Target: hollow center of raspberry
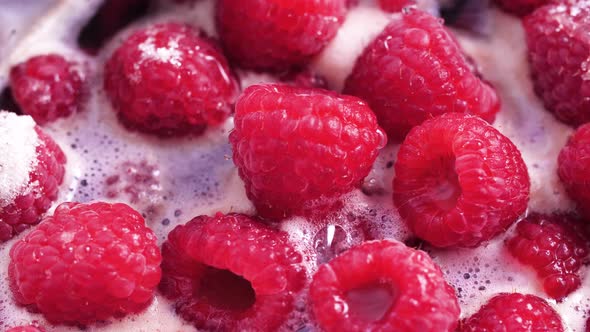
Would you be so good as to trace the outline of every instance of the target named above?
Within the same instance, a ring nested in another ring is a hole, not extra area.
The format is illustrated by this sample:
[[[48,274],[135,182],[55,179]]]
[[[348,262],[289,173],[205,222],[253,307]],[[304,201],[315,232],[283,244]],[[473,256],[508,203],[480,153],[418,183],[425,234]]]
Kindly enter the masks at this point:
[[[373,284],[349,290],[345,295],[345,299],[349,307],[349,311],[356,317],[365,321],[372,322],[378,321],[384,318],[390,310],[394,302],[395,298],[391,288],[383,284]]]
[[[255,293],[250,282],[243,278],[227,270],[218,269],[211,267],[207,267],[204,272],[198,292],[198,296],[211,305],[219,309],[233,311],[241,311],[249,309],[255,303]]]
[[[436,207],[444,211],[452,210],[456,206],[458,198],[459,198],[462,192],[458,176],[455,169],[455,158],[450,156],[439,158],[432,168],[433,172],[432,176],[432,180],[429,184],[429,188],[427,192],[428,197]]]

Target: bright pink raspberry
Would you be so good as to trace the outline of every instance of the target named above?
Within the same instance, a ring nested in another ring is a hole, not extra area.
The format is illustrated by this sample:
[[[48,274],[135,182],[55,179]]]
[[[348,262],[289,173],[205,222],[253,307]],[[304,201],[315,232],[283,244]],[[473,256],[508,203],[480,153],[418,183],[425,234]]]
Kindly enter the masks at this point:
[[[336,34],[344,19],[347,9],[347,0],[298,0],[294,1],[272,0],[217,0],[216,17],[217,25],[221,40],[229,57],[242,67],[257,69],[283,70],[295,66],[299,66],[309,61],[312,56],[320,52],[324,47]]]
[[[399,12],[403,9],[407,7],[412,6],[416,4],[416,0],[379,0],[379,4],[381,8],[385,11],[392,12]]]
[[[525,295],[517,293],[502,293],[494,297],[481,307],[479,311],[461,323],[461,332],[524,332],[543,331],[560,332],[564,331],[563,325],[559,314],[544,300],[534,295]]]
[[[174,23],[154,25],[136,32],[121,45],[106,64],[104,84],[108,96],[123,123],[130,128],[161,136],[176,136],[191,133],[197,134],[202,132],[207,125],[216,125],[225,120],[232,110],[232,105],[238,93],[238,86],[223,55],[210,41],[188,26]]]
[[[41,328],[33,326],[34,325],[30,325],[28,326],[24,326],[14,327],[7,330],[6,332],[45,332],[45,330]]]
[[[17,302],[43,314],[48,322],[81,325],[141,311],[150,303],[161,276],[160,266],[161,258],[155,235],[146,225],[141,215],[127,205],[97,202],[84,204],[74,203],[64,203],[58,206],[53,216],[47,217],[21,240],[14,244],[10,252],[9,279],[12,292]]]
[[[459,319],[460,309],[454,289],[444,280],[442,271],[425,252],[409,248],[401,243],[384,240],[367,242],[352,248],[326,264],[322,265],[314,276],[310,289],[310,299],[314,317],[325,332],[338,331],[394,331],[417,332],[436,332],[455,331]]]
[[[413,127],[434,116],[449,112],[467,113],[477,115],[489,122],[493,121],[500,107],[499,100],[493,88],[479,78],[466,59],[457,41],[443,25],[441,20],[427,13],[417,10],[412,10],[394,19],[374,41],[366,48],[358,59],[345,84],[344,92],[364,99],[376,114],[380,124],[386,131],[390,141],[401,141]]]
[[[286,319],[293,308],[294,297],[303,285],[305,275],[302,265],[302,257],[289,243],[287,234],[266,226],[261,222],[244,215],[236,214],[224,215],[219,213],[213,217],[203,216],[197,217],[185,224],[177,227],[168,235],[168,240],[162,245],[163,257],[163,278],[160,288],[163,294],[174,302],[177,313],[186,320],[192,322],[197,328],[207,330],[240,331],[275,331]]]
[[[293,215],[317,216],[324,215],[334,209],[340,196],[359,186],[370,170],[380,148],[385,145],[385,135],[377,125],[375,116],[364,102],[357,98],[319,89],[303,88],[269,84],[252,86],[246,89],[236,104],[235,127],[229,138],[233,148],[233,159],[245,184],[248,197],[255,205],[260,216],[272,219],[279,219]]]
[[[62,55],[52,54],[33,57],[13,67],[10,72],[10,86],[14,98],[24,113],[30,115],[40,125],[54,121],[59,118],[66,117],[78,111],[84,95],[83,90],[84,78],[79,65],[73,61],[67,60]]]
[[[552,4],[542,7],[535,11],[524,20],[529,54],[529,59],[535,90],[538,96],[543,100],[545,107],[564,123],[577,126],[590,121],[590,66],[588,60],[590,49],[590,1],[586,0],[578,1],[561,1],[564,3]]]
[[[566,145],[560,152],[558,160],[558,174],[566,189],[569,195],[577,204],[578,209],[588,218],[590,218],[590,124],[586,124],[578,128]]]
[[[63,181],[65,172],[66,156],[52,138],[42,131],[40,127],[32,125],[30,132],[24,134],[30,137],[36,137],[35,143],[27,142],[13,141],[12,144],[36,144],[30,148],[35,151],[28,175],[28,179],[18,192],[13,195],[0,191],[0,197],[9,196],[8,200],[0,199],[0,243],[6,241],[31,226],[38,223],[43,214],[49,209],[53,201],[57,199],[60,185]],[[2,126],[15,126],[17,121],[23,121],[23,118],[10,113],[0,112],[0,140],[7,142],[21,137],[2,137]],[[0,170],[0,177],[6,179],[1,172],[21,171],[23,170]],[[6,160],[16,156],[2,156]],[[24,153],[22,149],[13,153]],[[10,178],[15,174],[7,174]]]
[[[580,221],[572,216],[559,214],[549,215],[538,214],[534,213],[529,215],[517,224],[515,235],[506,241],[506,245],[511,254],[523,264],[533,267],[542,281],[545,292],[554,299],[560,300],[580,287],[581,281],[578,271],[582,265],[588,261],[588,254],[590,250],[590,243],[586,238]]]
[[[500,7],[507,12],[520,16],[525,16],[533,12],[535,9],[540,7],[551,2],[553,0],[495,0],[496,4]]]
[[[409,225],[415,235],[437,247],[461,246],[466,247],[476,246],[504,231],[525,212],[529,196],[530,184],[527,168],[519,151],[513,143],[490,125],[478,117],[457,113],[448,113],[426,121],[412,130],[401,145],[395,166],[395,177],[393,182],[394,200],[401,216]]]

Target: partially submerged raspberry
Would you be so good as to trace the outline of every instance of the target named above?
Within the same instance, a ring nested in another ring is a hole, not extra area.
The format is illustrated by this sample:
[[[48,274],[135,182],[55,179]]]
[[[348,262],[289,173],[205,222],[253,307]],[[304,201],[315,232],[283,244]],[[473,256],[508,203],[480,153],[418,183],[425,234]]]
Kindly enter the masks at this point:
[[[273,219],[279,219],[293,215],[320,216],[330,212],[340,196],[359,186],[364,177],[368,174],[380,148],[385,145],[385,135],[378,126],[374,115],[365,103],[355,97],[342,95],[324,90],[271,84],[252,86],[245,90],[236,104],[235,127],[229,138],[233,148],[233,159],[245,184],[248,197],[252,200],[261,216]]]
[[[534,295],[525,295],[517,293],[503,293],[494,297],[479,309],[479,311],[464,321],[461,325],[460,332],[527,332],[540,331],[563,332],[564,330],[559,314],[544,300]]]
[[[540,7],[551,2],[553,0],[495,0],[496,4],[500,6],[504,10],[510,13],[520,16],[525,16],[533,12],[535,9]]]
[[[436,266],[425,252],[409,248],[401,243],[384,240],[367,242],[350,249],[326,264],[322,265],[314,276],[310,289],[310,301],[315,318],[323,331],[394,331],[417,332],[454,332],[459,318],[460,309],[454,289],[444,280],[442,271]]]
[[[586,124],[577,129],[564,148],[560,152],[558,160],[558,174],[566,189],[569,195],[577,204],[578,209],[588,218],[590,218],[590,124]]]
[[[276,0],[218,0],[216,6],[216,15],[217,25],[221,40],[229,57],[241,66],[256,69],[284,70],[294,66],[300,66],[310,60],[312,56],[320,52],[324,47],[336,34],[344,19],[347,7],[347,0],[325,0],[321,1],[311,0],[284,1]]]
[[[127,205],[97,202],[84,204],[74,203],[64,203],[58,206],[54,214],[46,218],[22,239],[16,242],[10,250],[9,281],[16,302],[31,309],[42,313],[49,322],[82,325],[141,311],[150,303],[161,276],[160,265],[161,257],[154,233],[146,226],[141,215]]]
[[[0,111],[0,154],[2,158],[0,170],[0,242],[4,242],[31,226],[39,222],[40,218],[57,198],[60,186],[63,181],[65,172],[66,157],[58,145],[46,134],[28,117]]]
[[[381,8],[382,9],[389,12],[399,12],[403,9],[407,7],[412,6],[416,4],[416,0],[379,0],[379,4]]]
[[[500,107],[500,102],[493,88],[479,78],[472,70],[456,40],[437,17],[417,10],[412,10],[395,19],[366,48],[357,60],[352,72],[346,81],[344,92],[364,99],[376,114],[380,124],[386,131],[390,141],[401,141],[413,127],[434,116],[449,112],[467,113],[477,115],[492,123]]]
[[[218,125],[228,117],[232,110],[232,105],[238,93],[238,86],[223,55],[211,41],[189,26],[174,23],[154,25],[138,31],[125,40],[106,63],[104,81],[105,90],[120,118],[128,127],[159,136],[176,136],[192,133],[199,134],[209,125]]]
[[[198,329],[232,331],[274,331],[285,321],[293,308],[294,296],[303,286],[304,276],[301,254],[294,250],[288,239],[287,234],[266,226],[259,221],[244,215],[234,214],[224,215],[220,213],[213,217],[203,216],[197,217],[185,224],[177,227],[168,235],[168,239],[162,246],[164,260],[162,265],[163,279],[160,288],[163,294],[174,302],[178,314],[186,320],[191,321]]]
[[[530,184],[527,168],[518,149],[509,139],[483,120],[474,116],[455,113],[448,113],[426,121],[412,130],[401,145],[395,165],[395,177],[393,181],[394,201],[402,217],[417,236],[438,247],[461,246],[476,246],[504,231],[525,212],[529,198]]]
[[[66,117],[80,110],[82,100],[84,95],[83,91],[84,77],[78,64],[57,54],[47,54],[33,57],[13,67],[10,72],[10,85],[13,96],[23,113],[31,116],[40,126],[59,118]]]
[[[581,225],[583,221],[577,219],[572,216],[563,214],[545,215],[533,213],[529,215],[518,223],[515,236],[508,239],[506,244],[511,254],[523,264],[533,267],[542,281],[545,292],[554,299],[560,300],[580,287],[581,279],[578,271],[584,263],[588,263],[588,255],[590,251],[590,242]]]

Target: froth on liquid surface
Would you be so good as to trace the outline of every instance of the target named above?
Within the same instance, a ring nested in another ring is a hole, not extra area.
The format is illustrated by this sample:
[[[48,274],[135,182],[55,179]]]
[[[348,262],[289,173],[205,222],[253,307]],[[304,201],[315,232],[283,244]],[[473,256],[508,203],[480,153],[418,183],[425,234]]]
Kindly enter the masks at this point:
[[[68,155],[68,174],[58,202],[102,200],[123,201],[142,212],[161,243],[173,227],[201,214],[212,214],[216,211],[254,213],[253,205],[246,198],[243,185],[232,162],[227,136],[232,127],[231,119],[219,128],[211,128],[202,137],[164,140],[126,131],[118,122],[102,90],[94,88],[83,112],[74,117],[58,121],[46,128]],[[474,57],[486,78],[497,87],[504,107],[493,124],[519,147],[528,166],[532,184],[529,209],[542,212],[572,208],[556,175],[556,157],[572,130],[553,119],[533,93],[526,63],[524,36],[519,20],[492,9],[490,16],[493,34],[486,37],[475,37],[458,32],[458,38],[468,54]],[[411,234],[400,219],[392,203],[391,182],[394,175],[393,165],[398,146],[390,145],[383,150],[361,189],[348,194],[342,213],[324,226],[313,225],[300,218],[284,221],[280,227],[289,233],[297,248],[306,254],[306,265],[310,278],[320,264],[339,252],[367,238],[389,238],[412,242]],[[504,239],[511,231],[476,249],[438,250],[423,246],[441,267],[447,279],[457,290],[464,318],[471,314],[496,293],[515,291],[545,296],[532,271],[515,262],[503,247]],[[351,10],[337,37],[313,62],[313,68],[327,78],[332,87],[339,88],[361,51],[391,18],[366,0]],[[193,327],[175,315],[171,303],[159,295],[145,312],[120,320],[89,326],[86,331],[195,331]],[[76,0],[63,1],[63,8],[25,39],[30,41],[55,40],[59,42],[34,43],[28,48],[17,45],[10,58],[10,62],[21,61],[31,55],[64,49],[69,53],[76,49],[69,38],[56,38],[51,29],[57,20],[67,20]],[[181,20],[198,26],[215,36],[212,0],[199,1],[190,9],[169,5],[154,16],[139,22],[119,36],[125,36],[135,28],[157,21]],[[5,285],[0,292],[0,328],[38,322],[49,331],[74,331],[78,329],[46,324],[42,315],[30,313],[14,304],[9,289]],[[590,305],[588,287],[582,287],[561,303],[550,302],[560,313],[569,331],[583,331],[586,313]],[[316,329],[309,319],[304,300],[307,293],[302,293],[296,302],[296,311],[284,326],[284,330],[312,331]],[[74,53],[98,72],[89,76],[92,87],[102,87],[101,65],[123,37],[118,37],[94,60]],[[149,181],[143,183],[139,195],[124,190],[128,180],[137,172],[149,174]],[[6,281],[9,249],[16,239],[0,246],[0,278]],[[270,75],[239,72],[243,85],[276,80]],[[89,17],[98,2],[93,0],[89,10],[80,12],[79,17]],[[421,1],[430,11],[437,10],[431,1]],[[6,75],[6,67],[0,62],[0,76]],[[71,25],[75,30],[83,20],[78,18]],[[583,280],[582,285],[588,285],[590,280]]]

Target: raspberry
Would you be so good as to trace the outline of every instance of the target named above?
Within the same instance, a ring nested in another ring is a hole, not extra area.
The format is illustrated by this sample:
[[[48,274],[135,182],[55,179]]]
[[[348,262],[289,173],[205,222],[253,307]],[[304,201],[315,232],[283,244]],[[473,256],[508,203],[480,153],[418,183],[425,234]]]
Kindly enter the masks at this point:
[[[233,159],[245,184],[248,197],[255,205],[260,216],[272,219],[278,219],[293,215],[316,216],[324,215],[333,209],[341,195],[359,186],[370,170],[380,148],[385,145],[385,136],[378,126],[374,115],[365,103],[354,97],[342,95],[324,90],[268,84],[248,87],[236,103],[235,128],[229,137],[233,150]]]
[[[519,222],[516,228],[516,234],[507,240],[506,245],[511,254],[523,264],[533,267],[542,281],[546,294],[555,299],[560,300],[581,286],[581,281],[578,272],[583,263],[587,261],[587,257],[590,250],[589,243],[583,236],[584,230],[580,228],[581,223],[571,216],[558,214],[550,215],[543,215],[534,213]]]
[[[460,311],[458,300],[452,287],[444,280],[442,272],[425,252],[409,248],[400,243],[385,240],[366,242],[347,251],[321,267],[314,276],[310,289],[310,299],[313,313],[321,328],[327,332],[334,331],[377,331],[434,332],[455,331],[459,317]]]
[[[10,251],[9,280],[16,302],[42,313],[51,323],[85,324],[140,311],[150,303],[161,276],[160,265],[161,257],[154,233],[146,226],[141,215],[127,205],[97,202],[84,204],[74,203],[64,203],[58,206],[54,215],[46,218],[21,240],[14,244]]]
[[[395,166],[395,177],[393,183],[395,205],[416,236],[438,247],[461,246],[467,247],[476,246],[504,231],[525,212],[529,196],[530,182],[526,166],[519,151],[510,140],[484,121],[474,116],[455,113],[448,113],[427,121],[412,130],[401,145]]]
[[[502,293],[492,298],[491,300],[481,307],[479,311],[464,321],[461,327],[461,332],[524,332],[543,331],[560,332],[564,331],[560,316],[545,300],[534,295],[525,295],[517,293]]]
[[[525,16],[533,12],[537,8],[542,6],[550,2],[552,0],[495,0],[496,4],[500,7],[507,12],[514,14],[518,16]]]
[[[287,234],[268,227],[246,215],[232,214],[224,215],[219,213],[213,217],[203,216],[197,217],[185,224],[177,227],[168,235],[168,239],[162,246],[164,260],[162,265],[163,279],[160,288],[163,294],[175,302],[176,309],[180,316],[192,322],[198,329],[232,331],[272,331],[277,329],[292,310],[295,293],[302,288],[304,280],[304,272],[301,265],[303,257],[289,244]]]
[[[35,145],[30,147],[33,153],[30,170],[24,184],[15,195],[9,195],[10,199],[4,201],[0,198],[0,243],[6,241],[22,231],[39,222],[40,218],[50,207],[53,201],[57,199],[60,185],[64,180],[66,157],[58,145],[36,125],[30,131],[26,130],[23,135],[37,137]],[[5,125],[16,126],[18,121],[16,115],[14,118],[8,117]],[[18,145],[16,153],[25,153],[22,146],[31,142],[13,142]],[[2,128],[0,128],[0,140],[16,139],[13,137],[1,137]],[[4,161],[15,157],[3,155]],[[2,127],[3,118],[0,114],[0,127]],[[14,177],[14,173],[10,173],[8,177]],[[2,175],[0,169],[0,177],[6,181]],[[0,184],[0,191],[5,188]],[[1,197],[7,193],[0,192]]]
[[[46,331],[42,329],[31,325],[29,326],[21,326],[8,329],[6,332],[44,332]]]
[[[590,121],[590,64],[587,59],[590,52],[590,1],[586,0],[581,0],[548,5],[540,8],[527,17],[524,21],[533,80],[536,93],[543,101],[547,109],[554,113],[557,118],[563,122],[572,125],[577,126]]]
[[[460,47],[452,35],[442,24],[441,20],[419,10],[410,10],[392,21],[384,30],[361,54],[345,84],[344,92],[364,99],[376,114],[380,124],[386,131],[391,141],[401,141],[413,127],[434,116],[448,112],[471,113],[492,122],[500,107],[499,100],[493,88],[479,79],[464,56]]]
[[[188,26],[174,23],[155,25],[136,32],[123,43],[106,63],[104,85],[108,96],[123,123],[130,128],[161,136],[177,136],[190,133],[199,134],[205,129],[206,125],[216,125],[224,121],[231,112],[233,103],[238,92],[238,86],[223,56],[210,41]]]
[[[416,0],[379,0],[379,4],[381,8],[385,11],[392,12],[399,12],[404,8],[415,5],[416,4]]]
[[[229,56],[243,68],[281,70],[304,64],[314,55],[320,52],[323,48],[336,34],[344,19],[347,9],[347,0],[325,0],[321,1],[311,0],[283,1],[277,0],[221,0],[217,2],[216,15],[217,25],[221,40]]]
[[[83,97],[83,83],[84,79],[77,63],[66,60],[63,56],[55,54],[47,54],[33,57],[24,62],[13,67],[10,72],[10,83],[14,98],[24,113],[30,115],[38,124],[42,125],[62,117],[66,117],[78,111]]]
[[[566,145],[561,151],[558,158],[558,173],[561,180],[565,186],[569,195],[577,204],[580,211],[588,218],[590,218],[590,124],[586,124],[578,128]]]

